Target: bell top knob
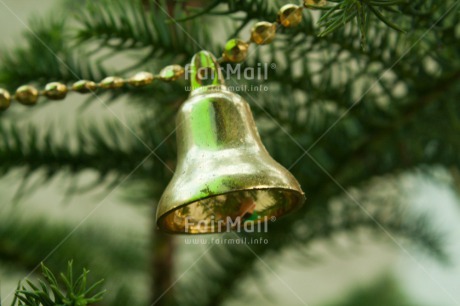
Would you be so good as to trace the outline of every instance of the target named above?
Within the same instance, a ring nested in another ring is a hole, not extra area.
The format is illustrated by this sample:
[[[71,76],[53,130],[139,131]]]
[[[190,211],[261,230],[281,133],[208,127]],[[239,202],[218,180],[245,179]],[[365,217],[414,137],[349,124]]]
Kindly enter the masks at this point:
[[[216,59],[210,52],[206,51],[200,51],[193,57],[191,63],[190,68],[191,92],[191,96],[195,95],[203,91],[204,87],[208,90],[214,87],[217,90],[226,90],[225,83],[222,73],[221,68]]]

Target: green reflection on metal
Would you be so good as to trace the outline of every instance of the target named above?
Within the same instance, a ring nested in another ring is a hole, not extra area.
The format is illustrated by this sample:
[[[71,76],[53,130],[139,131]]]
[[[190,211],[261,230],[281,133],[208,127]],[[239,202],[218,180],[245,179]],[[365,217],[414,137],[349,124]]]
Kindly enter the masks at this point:
[[[192,131],[194,138],[194,143],[198,146],[202,148],[217,149],[218,145],[218,135],[215,133],[216,129],[215,115],[214,114],[215,111],[213,107],[209,107],[212,105],[212,101],[210,99],[209,102],[197,104],[193,106],[193,116],[191,124]]]
[[[201,51],[196,54],[192,61],[191,66],[191,85],[194,90],[205,86],[216,85],[223,85],[225,83],[221,74],[220,68],[212,54],[206,51]]]

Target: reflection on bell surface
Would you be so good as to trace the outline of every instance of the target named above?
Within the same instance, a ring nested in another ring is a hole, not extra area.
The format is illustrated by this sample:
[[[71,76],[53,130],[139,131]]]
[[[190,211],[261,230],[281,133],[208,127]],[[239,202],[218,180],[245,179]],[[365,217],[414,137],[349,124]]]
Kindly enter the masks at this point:
[[[191,68],[191,85],[193,89],[189,98],[182,106],[176,118],[178,155],[177,167],[174,175],[160,200],[157,212],[157,225],[161,230],[173,233],[195,234],[223,232],[238,228],[242,228],[242,224],[259,225],[273,217],[277,218],[301,206],[305,199],[304,195],[298,182],[289,171],[272,159],[261,142],[249,105],[240,96],[229,91],[225,88],[218,64],[213,56],[204,50],[193,57]]]

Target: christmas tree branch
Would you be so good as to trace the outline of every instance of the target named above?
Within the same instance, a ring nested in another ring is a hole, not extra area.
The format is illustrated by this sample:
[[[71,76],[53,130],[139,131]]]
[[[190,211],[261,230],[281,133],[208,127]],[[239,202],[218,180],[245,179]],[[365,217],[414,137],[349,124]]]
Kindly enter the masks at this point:
[[[19,213],[3,212],[0,227],[0,258],[3,262],[7,262],[12,267],[20,267],[27,270],[32,270],[38,263],[46,258],[47,264],[53,269],[58,268],[64,258],[78,258],[80,264],[95,266],[96,275],[113,275],[116,271],[115,267],[123,267],[127,262],[131,262],[130,268],[134,271],[142,271],[146,262],[143,248],[147,245],[139,245],[141,240],[134,244],[130,239],[130,234],[124,231],[113,234],[107,229],[101,228],[96,229],[91,226],[80,229],[67,238],[74,228],[73,224],[64,224],[57,222],[49,222],[42,217],[32,218],[19,217]],[[65,247],[59,248],[52,253],[55,247],[59,245],[65,241]],[[29,233],[40,233],[40,235],[33,235]]]
[[[17,47],[10,51],[4,52],[1,57],[0,72],[0,84],[5,85],[12,91],[17,87],[26,83],[31,83],[42,85],[50,81],[69,82],[82,79],[98,80],[106,76],[110,73],[100,66],[95,66],[86,61],[86,57],[74,50],[68,40],[68,28],[65,22],[61,18],[52,17],[47,19],[33,19],[30,23],[29,28],[34,30],[29,30],[24,33],[24,37],[26,41],[25,46]]]
[[[70,143],[69,137],[65,137],[60,141],[53,135],[53,129],[49,129],[43,136],[33,126],[19,127],[12,125],[0,124],[0,155],[3,162],[0,167],[0,171],[5,174],[15,168],[25,168],[29,174],[41,169],[45,169],[47,178],[51,178],[57,173],[65,169],[72,173],[76,173],[88,169],[96,170],[100,174],[101,181],[113,172],[121,175],[128,174],[149,154],[149,150],[132,136],[128,136],[128,132],[123,127],[113,124],[106,125],[105,130],[91,126],[86,127],[89,132],[77,131],[75,137],[79,146],[74,149]],[[107,156],[112,156],[108,160]]]
[[[335,30],[326,37],[317,37],[319,26],[315,23],[314,14],[307,10],[300,28],[282,30],[275,48],[259,48],[250,57],[249,67],[269,61],[278,63],[277,69],[269,73],[270,94],[259,94],[255,101],[246,95],[254,110],[264,143],[275,158],[291,170],[305,189],[309,199],[306,207],[270,228],[269,246],[251,246],[264,260],[293,244],[301,250],[317,239],[361,228],[372,229],[381,234],[381,228],[352,201],[342,208],[338,218],[328,204],[339,195],[343,203],[343,191],[306,155],[298,162],[305,150],[347,190],[357,188],[367,193],[364,183],[372,177],[388,175],[387,180],[394,181],[392,174],[412,171],[428,165],[460,166],[457,153],[460,149],[457,135],[460,110],[457,102],[458,64],[458,14],[445,14],[455,1],[418,0],[399,6],[400,12],[390,8],[401,1],[345,1],[332,1],[333,11],[321,13],[324,27]],[[93,2],[80,18],[81,23],[76,35],[68,39],[66,27],[56,21],[35,26],[40,36],[81,77],[97,80],[108,74],[101,63],[116,54],[134,51],[141,55],[129,69],[147,69],[165,61],[186,62],[198,47],[155,4],[141,8],[138,2],[115,1]],[[58,142],[49,130],[41,136],[33,129],[1,123],[0,168],[5,172],[25,165],[30,173],[43,168],[53,175],[64,168],[74,173],[91,168],[106,178],[109,173],[128,174],[150,151],[115,125],[104,132],[91,128],[72,138],[78,144],[74,150],[67,141]],[[216,246],[189,282],[184,283],[182,289],[176,291],[179,305],[215,305],[224,303],[244,276],[255,271],[257,259],[245,246]],[[175,129],[171,119],[186,95],[180,85],[172,84],[143,90],[123,90],[113,93],[112,98],[128,93],[147,115],[135,129],[148,144],[169,167],[174,168],[175,152],[174,138],[163,141]],[[26,82],[70,81],[74,77],[31,36],[26,39],[30,45],[6,56],[0,72],[0,82],[12,87]],[[210,16],[226,16],[234,21],[234,29],[241,29],[253,22],[262,20],[273,21],[283,1],[214,1],[200,14],[180,24],[205,48],[218,52],[209,36],[214,35],[212,26],[203,27],[202,21]],[[408,218],[404,223],[395,212],[402,199],[389,203],[352,193],[392,235],[405,238],[442,260],[445,256],[439,236],[424,217]],[[24,247],[32,238],[20,236],[21,221],[15,230],[4,228],[12,224],[2,224],[5,235],[0,235],[0,258],[28,268],[39,256],[39,245],[32,244],[33,252]],[[158,199],[160,191],[172,174],[156,159],[154,164],[148,163],[137,171],[133,179],[148,186],[145,197]],[[59,258],[77,255],[90,262],[93,249],[101,247],[115,253],[126,251],[97,241],[88,241],[83,249],[73,243]],[[136,264],[139,258],[131,254],[106,260],[118,271],[127,271],[122,263]],[[155,271],[156,288],[168,288],[172,268],[170,264],[163,283],[161,269]],[[171,254],[154,250],[151,257],[157,266],[171,262]],[[367,51],[362,53],[357,36],[367,32]],[[120,296],[113,305],[133,305],[120,288]],[[86,52],[95,41],[98,51],[84,58],[74,55]],[[176,19],[190,15],[175,12],[175,5],[164,6]],[[395,25],[412,31],[401,35],[390,28]],[[341,15],[346,20],[352,15],[359,22],[337,23]],[[32,224],[29,231],[38,232],[40,224]],[[392,213],[378,211],[383,207],[395,208]],[[99,55],[100,49],[113,51],[108,55]],[[152,95],[166,102],[152,103]],[[221,45],[227,38],[217,37]],[[21,243],[14,245],[16,235]],[[354,103],[358,103],[351,111],[347,111]],[[49,244],[40,240],[42,247]]]
[[[87,280],[89,271],[85,269],[76,279],[73,275],[73,265],[71,260],[68,264],[67,274],[60,273],[60,278],[56,277],[42,262],[42,273],[45,281],[39,281],[39,285],[36,285],[30,281],[26,280],[27,285],[19,285],[15,298],[11,305],[25,306],[56,305],[91,305],[102,300],[106,290],[97,289],[102,285],[102,280],[95,283],[93,285],[89,285]]]
[[[31,271],[42,261],[46,261],[47,266],[54,270],[60,269],[63,261],[73,258],[78,260],[75,267],[80,269],[84,266],[93,266],[92,273],[94,278],[105,278],[109,281],[105,284],[110,291],[102,305],[127,305],[118,303],[124,301],[132,305],[142,305],[145,299],[139,296],[134,296],[128,288],[133,276],[138,277],[146,270],[148,265],[146,252],[148,243],[147,237],[139,237],[139,235],[119,227],[114,231],[109,227],[101,227],[101,223],[97,228],[93,225],[82,227],[75,231],[75,226],[72,222],[66,223],[60,221],[50,222],[49,218],[41,217],[24,217],[24,210],[19,210],[18,212],[10,211],[4,209],[1,214],[0,221],[0,261],[9,267],[21,271]],[[129,263],[129,271],[126,270],[126,263]]]
[[[178,18],[175,14],[181,12],[175,9],[175,5],[171,8],[162,5],[157,6],[156,1],[152,1],[152,8],[147,9],[140,2],[118,1],[101,1],[89,3],[77,18],[82,26],[77,33],[76,38],[79,43],[97,41],[101,47],[113,49],[119,52],[141,48],[149,49],[146,57],[138,61],[144,66],[149,62],[168,57],[170,61],[178,61],[177,64],[186,63],[203,46],[209,50],[214,50],[212,42],[203,30],[207,28],[203,23],[196,20],[183,23],[179,25],[173,22],[169,22],[171,13]]]

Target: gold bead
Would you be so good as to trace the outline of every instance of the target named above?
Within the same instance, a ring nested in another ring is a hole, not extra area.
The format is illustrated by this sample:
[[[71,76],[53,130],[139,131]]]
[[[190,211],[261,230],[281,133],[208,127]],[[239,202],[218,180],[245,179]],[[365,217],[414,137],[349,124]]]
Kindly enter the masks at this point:
[[[104,89],[115,89],[123,87],[125,82],[124,81],[122,78],[114,76],[104,78],[98,85],[100,85],[98,86]]]
[[[247,52],[249,47],[249,44],[239,39],[232,39],[227,42],[224,50],[223,57],[224,61],[228,61],[230,62],[237,63],[241,62],[245,60],[247,56]]]
[[[0,88],[0,111],[2,111],[8,109],[10,105],[11,101],[11,97],[8,91]]]
[[[25,85],[20,87],[16,90],[15,96],[15,100],[24,105],[31,106],[36,104],[37,103],[39,94],[37,89],[31,86]]]
[[[86,93],[93,92],[97,89],[97,85],[95,82],[86,80],[82,80],[75,82],[72,86],[72,90],[76,92],[82,93]]]
[[[327,2],[326,0],[304,0],[304,6],[308,8],[312,8],[308,6],[314,5],[312,6],[324,6],[328,3]]]
[[[152,83],[154,79],[154,75],[148,72],[140,72],[136,74],[128,80],[128,84],[135,87],[145,86],[150,84]]]
[[[183,75],[184,75],[185,71],[183,67],[179,65],[171,65],[166,67],[161,70],[159,75],[161,80],[164,81],[168,82],[177,80],[179,78]]]
[[[252,41],[257,44],[260,45],[270,44],[274,39],[276,34],[276,24],[271,23],[263,21],[259,22],[254,25],[251,31],[251,41]]]
[[[67,93],[67,86],[64,84],[56,82],[48,83],[45,87],[44,95],[49,99],[54,100],[58,100],[63,99],[66,97]]]
[[[293,27],[297,26],[301,23],[302,19],[302,7],[300,7],[296,5],[290,4],[288,4],[283,6],[280,10],[278,14],[277,22],[281,24],[285,27]]]

